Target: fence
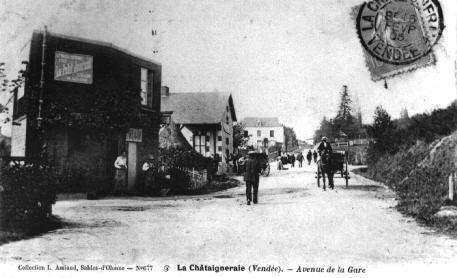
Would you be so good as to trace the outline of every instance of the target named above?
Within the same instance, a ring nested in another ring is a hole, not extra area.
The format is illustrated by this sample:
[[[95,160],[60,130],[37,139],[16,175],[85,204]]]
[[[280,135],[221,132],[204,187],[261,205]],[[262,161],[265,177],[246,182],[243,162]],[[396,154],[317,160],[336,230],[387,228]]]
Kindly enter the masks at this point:
[[[202,188],[206,186],[208,182],[208,179],[207,170],[198,171],[194,169],[190,170],[191,169],[184,169],[190,179],[189,189],[192,190],[197,190]]]
[[[192,191],[200,189],[205,187],[208,183],[208,172],[206,169],[202,170],[196,170],[195,168],[177,167],[173,167],[169,168],[164,166],[163,171],[166,173],[173,173],[176,175],[180,175],[176,173],[179,172],[183,173],[187,176],[188,180],[188,184],[185,185],[186,189]],[[170,176],[171,180],[177,182],[182,179],[176,176]]]

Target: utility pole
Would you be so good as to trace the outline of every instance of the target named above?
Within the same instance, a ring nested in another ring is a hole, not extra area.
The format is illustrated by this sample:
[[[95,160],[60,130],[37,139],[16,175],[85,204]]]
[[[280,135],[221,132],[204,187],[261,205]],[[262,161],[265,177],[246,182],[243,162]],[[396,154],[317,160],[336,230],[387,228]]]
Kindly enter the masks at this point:
[[[45,80],[46,50],[47,28],[47,26],[44,26],[43,38],[42,45],[41,70],[39,90],[38,108],[37,121],[37,128],[40,151],[39,157],[42,162],[46,163],[47,157],[47,153],[45,141],[44,136],[43,126],[42,119],[43,121],[42,114],[43,99],[44,91]]]

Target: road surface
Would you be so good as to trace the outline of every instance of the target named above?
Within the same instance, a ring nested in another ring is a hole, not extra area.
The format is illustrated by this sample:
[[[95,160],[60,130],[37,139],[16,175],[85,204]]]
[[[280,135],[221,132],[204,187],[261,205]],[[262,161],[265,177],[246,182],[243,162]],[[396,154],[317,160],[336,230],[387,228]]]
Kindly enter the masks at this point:
[[[208,195],[174,198],[113,198],[94,201],[82,200],[57,202],[53,211],[68,223],[64,228],[33,238],[10,243],[0,246],[0,263],[33,263],[37,262],[54,264],[89,263],[138,264],[142,263],[165,264],[229,264],[252,263],[292,266],[303,264],[351,264],[448,263],[455,262],[457,258],[457,241],[419,225],[411,218],[403,216],[393,208],[395,202],[393,193],[378,183],[353,175],[348,189],[344,188],[344,179],[335,179],[337,188],[325,192],[315,186],[314,165],[283,171],[274,171],[274,164],[270,177],[261,177],[259,204],[246,206],[243,186]]]

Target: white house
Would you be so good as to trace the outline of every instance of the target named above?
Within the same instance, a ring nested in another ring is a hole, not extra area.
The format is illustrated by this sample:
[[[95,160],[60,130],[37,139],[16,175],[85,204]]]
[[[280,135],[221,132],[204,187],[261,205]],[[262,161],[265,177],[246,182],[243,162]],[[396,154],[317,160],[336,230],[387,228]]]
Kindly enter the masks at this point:
[[[257,149],[263,148],[266,144],[270,147],[284,144],[284,127],[279,121],[277,117],[247,117],[241,121],[244,125],[245,132],[244,136],[249,138],[247,145],[252,146]]]

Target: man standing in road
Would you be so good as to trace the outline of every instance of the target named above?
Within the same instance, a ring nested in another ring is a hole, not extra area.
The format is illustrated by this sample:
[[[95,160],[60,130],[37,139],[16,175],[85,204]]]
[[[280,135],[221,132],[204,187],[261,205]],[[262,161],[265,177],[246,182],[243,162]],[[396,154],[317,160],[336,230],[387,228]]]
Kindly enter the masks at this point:
[[[256,205],[258,201],[259,174],[261,169],[260,168],[259,162],[255,159],[254,154],[255,156],[255,151],[250,151],[248,154],[248,158],[245,163],[246,170],[245,171],[245,177],[244,177],[246,184],[246,189],[247,205],[251,205],[250,204],[252,200]],[[253,197],[252,195],[253,192]]]

